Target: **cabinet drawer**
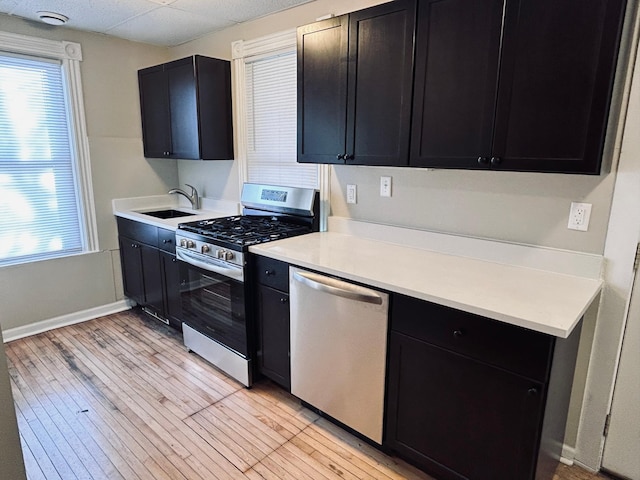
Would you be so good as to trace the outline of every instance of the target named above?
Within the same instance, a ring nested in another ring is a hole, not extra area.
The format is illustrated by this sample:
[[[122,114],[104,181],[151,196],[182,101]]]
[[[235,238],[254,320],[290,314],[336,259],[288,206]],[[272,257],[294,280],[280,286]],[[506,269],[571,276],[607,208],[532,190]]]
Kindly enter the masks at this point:
[[[158,245],[161,249],[170,253],[175,253],[175,233],[174,231],[161,228],[158,228]]]
[[[158,227],[141,222],[131,220],[119,217],[117,217],[118,234],[148,245],[156,247],[158,246]]]
[[[429,343],[543,382],[547,382],[555,341],[554,337],[472,314],[402,295],[394,295],[392,305],[391,328],[392,330]]]
[[[256,270],[256,278],[259,283],[266,285],[281,291],[288,292],[289,290],[289,267],[288,263],[262,256],[256,256],[255,266]]]

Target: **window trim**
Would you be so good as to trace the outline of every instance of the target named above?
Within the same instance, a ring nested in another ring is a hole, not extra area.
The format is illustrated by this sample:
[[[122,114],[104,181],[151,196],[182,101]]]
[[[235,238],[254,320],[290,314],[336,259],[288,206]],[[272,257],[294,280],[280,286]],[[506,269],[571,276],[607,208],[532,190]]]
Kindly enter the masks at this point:
[[[79,213],[82,224],[83,251],[79,253],[49,257],[45,259],[35,259],[19,263],[26,263],[91,253],[99,251],[95,207],[95,203],[93,194],[89,147],[83,98],[80,65],[82,58],[82,52],[80,43],[64,41],[56,41],[23,35],[4,32],[0,32],[0,53],[4,52],[57,60],[61,62],[63,80],[66,84],[65,92],[67,96],[68,116],[73,164],[76,176]]]
[[[247,153],[247,132],[245,90],[245,68],[247,61],[279,52],[296,51],[297,43],[297,34],[296,29],[288,30],[246,41],[240,40],[231,43],[234,79],[233,85],[234,89],[234,104],[236,120],[235,128],[237,143],[236,159],[238,166],[239,187],[241,192],[243,184],[247,181],[248,176]],[[330,170],[329,165],[319,165],[318,181],[320,194],[320,231],[327,231],[327,221],[330,210]]]

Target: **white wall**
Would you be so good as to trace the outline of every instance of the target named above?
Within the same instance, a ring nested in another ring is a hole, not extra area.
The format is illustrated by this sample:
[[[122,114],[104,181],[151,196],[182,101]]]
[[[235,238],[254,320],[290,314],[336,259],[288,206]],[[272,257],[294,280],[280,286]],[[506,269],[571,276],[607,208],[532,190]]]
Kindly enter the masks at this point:
[[[137,69],[164,62],[169,58],[168,50],[160,48],[62,28],[56,28],[0,14],[0,30],[55,40],[66,40],[80,43],[83,51],[81,70],[90,152],[100,251],[97,253],[0,268],[0,327],[5,330],[112,303],[123,298],[121,284],[115,220],[111,211],[111,199],[164,193],[178,182],[176,161],[160,160],[147,160],[143,157],[137,79]]]

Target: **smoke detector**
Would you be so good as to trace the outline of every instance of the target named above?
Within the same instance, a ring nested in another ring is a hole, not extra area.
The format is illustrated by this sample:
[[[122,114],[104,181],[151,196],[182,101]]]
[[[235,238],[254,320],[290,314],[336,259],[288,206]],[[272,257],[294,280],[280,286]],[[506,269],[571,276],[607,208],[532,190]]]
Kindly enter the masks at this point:
[[[56,26],[63,25],[69,20],[67,16],[57,13],[46,11],[38,11],[37,14],[40,20],[45,23]]]

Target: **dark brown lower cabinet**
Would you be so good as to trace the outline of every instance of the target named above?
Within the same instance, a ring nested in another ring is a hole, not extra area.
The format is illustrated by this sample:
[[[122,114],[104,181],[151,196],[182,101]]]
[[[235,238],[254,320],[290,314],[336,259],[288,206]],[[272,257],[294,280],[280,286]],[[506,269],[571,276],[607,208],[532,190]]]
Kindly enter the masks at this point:
[[[290,323],[289,300],[289,265],[284,262],[261,256],[255,256],[254,271],[256,281],[257,319],[257,365],[260,373],[290,391]]]
[[[560,339],[397,294],[393,299],[389,353],[385,446],[440,480],[482,479],[509,480],[552,479],[562,448],[580,328],[567,339]]]
[[[261,373],[290,391],[290,331],[289,294],[263,285],[258,285],[258,315],[259,337],[258,367]]]
[[[174,232],[143,223],[122,218],[118,218],[119,241],[123,279],[124,294],[135,301],[149,313],[181,331],[180,281],[179,268],[175,255]]]
[[[170,325],[178,330],[182,330],[181,308],[180,287],[180,273],[177,259],[174,254],[160,250],[159,253],[162,273],[164,309],[164,317],[168,320]]]

